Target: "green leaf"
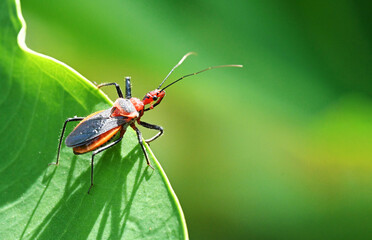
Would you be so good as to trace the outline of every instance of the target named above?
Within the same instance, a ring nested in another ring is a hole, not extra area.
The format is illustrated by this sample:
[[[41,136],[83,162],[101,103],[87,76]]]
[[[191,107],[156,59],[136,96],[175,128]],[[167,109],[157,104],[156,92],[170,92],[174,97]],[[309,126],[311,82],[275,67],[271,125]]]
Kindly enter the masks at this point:
[[[111,101],[81,75],[61,62],[34,52],[25,45],[25,25],[21,15],[19,1],[7,0],[0,2],[0,79],[1,83],[0,94],[0,174],[0,239],[105,239],[109,238],[116,239],[187,239],[188,235],[184,218],[180,205],[161,167],[149,148],[150,159],[156,170],[148,168],[134,131],[128,130],[122,143],[118,146],[97,155],[94,171],[95,184],[88,196],[87,191],[90,185],[90,154],[75,156],[70,148],[62,147],[59,166],[48,166],[49,162],[54,162],[56,158],[58,140],[63,123],[66,118],[76,116],[85,116],[95,111],[110,107]],[[66,131],[70,132],[75,124],[71,123]]]

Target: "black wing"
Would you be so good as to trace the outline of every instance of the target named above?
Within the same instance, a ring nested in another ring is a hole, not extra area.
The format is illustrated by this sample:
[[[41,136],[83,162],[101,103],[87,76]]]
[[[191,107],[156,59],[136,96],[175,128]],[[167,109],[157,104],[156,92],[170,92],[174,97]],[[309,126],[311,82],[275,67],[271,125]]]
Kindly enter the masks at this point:
[[[120,116],[121,117],[110,117],[111,113],[111,108],[100,112],[99,112],[83,122],[74,129],[68,136],[65,141],[65,144],[69,147],[76,147],[88,144],[90,142],[102,134],[116,127],[123,125],[125,129],[129,123],[128,118]]]

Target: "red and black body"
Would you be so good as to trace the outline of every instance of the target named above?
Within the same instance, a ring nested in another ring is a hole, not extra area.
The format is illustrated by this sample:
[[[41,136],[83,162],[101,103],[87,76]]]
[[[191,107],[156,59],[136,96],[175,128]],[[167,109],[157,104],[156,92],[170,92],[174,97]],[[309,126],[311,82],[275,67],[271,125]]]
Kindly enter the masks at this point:
[[[152,109],[157,106],[161,102],[165,95],[165,89],[175,83],[186,77],[200,73],[210,69],[221,67],[242,67],[239,65],[227,65],[211,67],[195,73],[184,76],[173,82],[160,90],[163,83],[173,71],[177,67],[192,53],[187,53],[171,71],[163,81],[158,88],[147,93],[142,100],[132,97],[130,77],[126,77],[125,99],[122,93],[120,86],[116,83],[104,83],[97,86],[98,88],[111,85],[115,85],[119,97],[109,109],[96,112],[86,117],[76,117],[67,119],[64,124],[59,143],[56,162],[51,164],[58,165],[61,145],[67,122],[75,121],[81,121],[68,136],[65,141],[66,146],[73,148],[74,154],[83,154],[92,151],[91,166],[91,185],[88,191],[88,194],[93,185],[93,174],[94,156],[100,152],[105,150],[113,146],[121,141],[128,126],[135,130],[141,147],[145,156],[148,166],[152,167],[142,139],[142,134],[136,126],[136,123],[146,128],[153,129],[159,131],[156,135],[149,139],[145,140],[146,143],[152,142],[163,134],[163,127],[151,124],[141,121],[144,112]]]

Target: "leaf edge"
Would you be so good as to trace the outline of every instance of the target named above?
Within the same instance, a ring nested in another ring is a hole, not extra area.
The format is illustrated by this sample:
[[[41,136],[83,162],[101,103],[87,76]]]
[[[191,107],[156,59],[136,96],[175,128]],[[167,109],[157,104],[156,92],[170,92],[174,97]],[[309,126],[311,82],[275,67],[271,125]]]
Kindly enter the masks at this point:
[[[114,104],[109,97],[99,89],[96,88],[96,86],[76,70],[69,66],[67,64],[52,57],[35,51],[29,48],[26,43],[26,31],[27,27],[26,22],[23,17],[22,13],[20,0],[14,0],[15,2],[17,17],[21,24],[21,28],[17,36],[17,43],[21,50],[25,52],[54,62],[66,68],[80,78],[87,86],[97,90],[97,94],[101,95],[106,102],[110,104]],[[153,159],[158,169],[160,174],[168,189],[176,205],[179,215],[184,237],[184,239],[188,240],[189,238],[186,221],[181,205],[177,197],[165,172],[149,146],[145,142],[146,149]]]

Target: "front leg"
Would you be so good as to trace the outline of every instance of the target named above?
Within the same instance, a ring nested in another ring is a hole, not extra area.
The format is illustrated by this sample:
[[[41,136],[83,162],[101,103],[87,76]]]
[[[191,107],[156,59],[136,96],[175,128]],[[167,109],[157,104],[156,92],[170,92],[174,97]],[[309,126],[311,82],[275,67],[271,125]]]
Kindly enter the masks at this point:
[[[149,143],[155,140],[163,134],[164,132],[163,128],[161,126],[155,125],[140,121],[137,122],[142,126],[150,129],[154,129],[159,131],[156,135],[149,139],[145,140],[146,143]]]
[[[97,88],[102,88],[100,87],[114,85],[116,87],[117,93],[119,97],[119,98],[123,98],[123,96],[120,86],[116,83],[102,83],[98,85],[97,84]]]

